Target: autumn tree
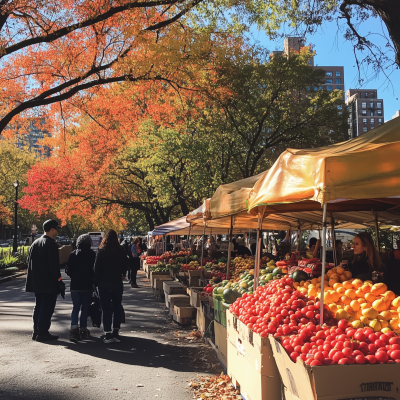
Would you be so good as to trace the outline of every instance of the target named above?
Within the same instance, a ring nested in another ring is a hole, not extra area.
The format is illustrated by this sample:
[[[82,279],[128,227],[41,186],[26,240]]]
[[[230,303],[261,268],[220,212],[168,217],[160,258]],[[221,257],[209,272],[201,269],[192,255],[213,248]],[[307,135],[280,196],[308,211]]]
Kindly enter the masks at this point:
[[[24,195],[22,191],[26,186],[26,174],[30,167],[34,165],[35,161],[35,155],[26,150],[18,148],[12,143],[2,139],[0,142],[0,238],[5,227],[13,222],[12,216],[13,216],[15,201],[15,189],[13,184],[17,179],[19,182],[19,199]],[[20,226],[27,228],[36,220],[36,216],[28,212],[28,210],[19,210],[18,218]]]
[[[218,185],[249,176],[269,166],[268,151],[279,152],[279,146],[314,146],[334,141],[342,137],[346,127],[342,123],[345,117],[337,107],[342,104],[342,93],[313,90],[320,83],[321,73],[308,66],[309,51],[288,59],[281,57],[265,61],[256,51],[242,50],[228,61],[223,57],[216,59],[214,65],[204,64],[201,70],[194,68],[186,71],[185,80],[193,90],[177,91],[173,85],[161,84],[155,92],[155,85],[131,84],[116,87],[97,99],[97,106],[92,105],[81,117],[79,125],[71,124],[68,129],[52,139],[57,151],[54,156],[37,164],[28,174],[29,185],[22,205],[41,214],[51,210],[66,223],[76,214],[95,224],[110,225],[120,228],[128,222],[129,215],[126,211],[135,210],[143,214],[150,228],[187,213],[200,205],[203,199],[212,195]],[[46,196],[41,195],[50,185],[53,190]]]
[[[205,114],[201,122],[227,140],[231,139],[232,156],[242,178],[249,177],[263,170],[287,147],[303,148],[327,145],[348,139],[347,131],[348,127],[342,92],[338,90],[331,92],[321,89],[325,71],[311,68],[308,63],[311,53],[310,48],[304,47],[300,54],[293,54],[288,58],[283,56],[265,57],[265,53],[259,50],[252,52],[248,61],[243,65],[236,65],[233,73],[226,72],[222,80],[228,80],[233,96],[216,96],[214,92],[209,93],[214,102],[212,108]]]

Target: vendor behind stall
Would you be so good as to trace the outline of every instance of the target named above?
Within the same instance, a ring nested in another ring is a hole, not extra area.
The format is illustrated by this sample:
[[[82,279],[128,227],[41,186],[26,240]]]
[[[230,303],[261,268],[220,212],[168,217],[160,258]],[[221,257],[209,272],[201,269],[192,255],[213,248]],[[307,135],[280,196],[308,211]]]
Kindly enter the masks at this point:
[[[354,259],[352,263],[350,263],[349,268],[354,278],[364,280],[372,280],[372,272],[376,271],[380,272],[384,272],[386,268],[383,263],[378,252],[375,247],[373,240],[370,234],[366,232],[361,232],[354,236]]]
[[[244,239],[242,238],[238,238],[237,241],[238,246],[237,249],[237,256],[242,257],[246,255],[251,256],[251,252],[244,244]]]

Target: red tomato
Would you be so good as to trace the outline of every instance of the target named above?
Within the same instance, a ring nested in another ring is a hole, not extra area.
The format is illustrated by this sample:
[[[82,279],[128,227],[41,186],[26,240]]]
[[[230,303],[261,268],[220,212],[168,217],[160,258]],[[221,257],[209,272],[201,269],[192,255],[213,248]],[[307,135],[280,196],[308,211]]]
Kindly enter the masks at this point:
[[[375,356],[373,355],[368,355],[364,357],[368,360],[369,365],[370,364],[376,364],[377,362],[377,360]]]
[[[388,361],[388,354],[384,351],[379,351],[375,353],[375,356],[378,362],[383,362],[383,363]]]
[[[299,357],[299,353],[295,352],[293,352],[290,354],[290,359],[291,357],[292,361],[296,362],[297,358]]]
[[[338,328],[342,329],[346,329],[349,325],[349,322],[347,320],[343,319],[339,320],[338,324]]]
[[[314,366],[319,366],[323,365],[323,363],[317,360],[312,360],[314,361],[311,361],[309,365]]]
[[[395,360],[400,359],[400,350],[392,350],[390,353],[390,357]]]

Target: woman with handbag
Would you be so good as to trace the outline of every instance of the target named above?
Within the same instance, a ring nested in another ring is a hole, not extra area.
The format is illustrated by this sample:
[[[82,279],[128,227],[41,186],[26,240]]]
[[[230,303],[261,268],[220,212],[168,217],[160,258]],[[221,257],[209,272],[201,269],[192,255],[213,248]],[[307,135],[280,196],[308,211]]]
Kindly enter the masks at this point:
[[[106,233],[99,247],[95,263],[94,272],[94,283],[98,288],[99,296],[103,314],[103,323],[105,335],[103,339],[104,343],[121,342],[119,331],[121,322],[122,312],[123,278],[126,274],[128,266],[128,259],[123,249],[119,243],[117,233],[113,230],[106,231]],[[112,324],[113,330],[111,329]]]

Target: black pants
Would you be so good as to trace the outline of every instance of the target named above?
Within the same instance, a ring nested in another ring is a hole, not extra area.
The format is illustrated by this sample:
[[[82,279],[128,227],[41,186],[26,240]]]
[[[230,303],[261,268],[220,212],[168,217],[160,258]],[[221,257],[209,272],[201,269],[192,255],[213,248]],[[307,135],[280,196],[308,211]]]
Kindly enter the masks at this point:
[[[47,334],[51,325],[51,318],[54,312],[55,307],[57,298],[57,293],[35,293],[35,300],[36,300],[33,312],[33,330],[39,334]]]
[[[129,279],[130,283],[136,285],[137,283],[137,269],[131,269],[130,272],[130,277]]]
[[[111,289],[103,288],[99,287],[99,292],[101,307],[102,307],[104,332],[111,332],[111,325],[113,325],[113,329],[119,330],[121,322],[122,311],[121,302],[122,304],[123,289]]]

